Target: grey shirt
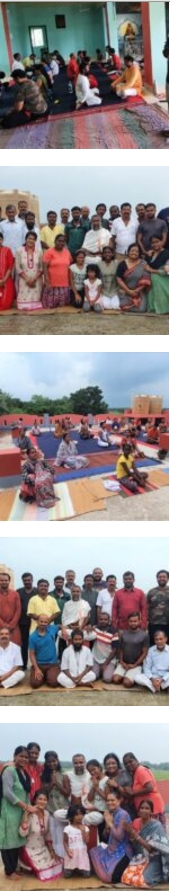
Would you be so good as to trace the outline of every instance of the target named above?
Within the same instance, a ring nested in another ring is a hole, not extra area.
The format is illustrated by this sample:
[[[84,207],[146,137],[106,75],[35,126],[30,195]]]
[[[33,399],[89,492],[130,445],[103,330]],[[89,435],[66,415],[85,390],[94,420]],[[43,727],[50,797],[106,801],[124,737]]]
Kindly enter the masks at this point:
[[[138,631],[133,632],[127,629],[123,633],[121,637],[121,649],[123,649],[123,661],[128,664],[134,663],[137,661],[141,654],[144,646],[149,648],[149,637],[148,633],[141,629],[137,630]]]
[[[140,224],[137,232],[137,236],[142,234],[143,245],[146,250],[150,250],[151,246],[150,239],[154,236],[161,240],[164,233],[168,234],[167,233],[167,226],[165,222],[159,218],[156,218],[151,220],[147,220]]]

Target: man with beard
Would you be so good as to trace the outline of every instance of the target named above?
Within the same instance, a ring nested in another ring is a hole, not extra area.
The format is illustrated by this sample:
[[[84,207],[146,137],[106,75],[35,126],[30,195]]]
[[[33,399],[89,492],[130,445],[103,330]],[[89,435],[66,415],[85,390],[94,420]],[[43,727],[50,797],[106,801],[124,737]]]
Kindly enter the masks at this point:
[[[86,767],[86,761],[84,755],[78,753],[73,756],[72,761],[72,769],[65,776],[65,791],[72,805],[83,805],[86,810],[87,806],[87,812],[83,818],[83,824],[88,825],[99,826],[103,821],[103,814],[94,809],[88,813],[89,809],[89,802],[86,800],[91,788],[91,777],[89,772]],[[60,839],[62,838],[61,833],[61,825],[64,833],[64,827],[68,824],[67,815],[67,808],[61,808],[54,812],[54,818],[56,823],[60,824]]]
[[[21,638],[19,626],[19,621],[21,613],[21,605],[19,596],[18,592],[10,588],[10,575],[7,569],[7,571],[0,572],[0,629],[4,628],[2,627],[8,628],[10,635],[10,640],[14,643],[20,646],[21,642]]]
[[[156,631],[162,631],[166,634],[167,642],[169,642],[169,572],[162,570],[156,574],[157,586],[149,590],[147,597],[149,624],[150,647],[154,645],[154,636]]]
[[[84,577],[84,581],[82,589],[83,595],[83,599],[89,604],[90,610],[89,622],[93,627],[96,623],[96,617],[97,619],[96,610],[96,603],[98,595],[98,590],[94,587],[93,582],[93,575],[91,574],[86,574]]]
[[[128,628],[128,618],[131,612],[137,612],[140,614],[141,622],[141,628],[145,630],[147,627],[147,601],[144,592],[134,586],[135,578],[134,573],[130,571],[126,571],[123,575],[123,588],[116,591],[114,597],[112,613],[112,626],[120,631],[123,631]]]
[[[50,593],[50,594],[56,601],[60,611],[60,621],[62,614],[65,603],[70,600],[70,594],[65,591],[64,588],[64,577],[59,575],[57,575],[54,579],[54,588]]]
[[[159,239],[160,243],[160,247],[163,249],[166,244],[167,240],[167,226],[165,221],[161,219],[156,216],[156,205],[151,202],[146,204],[145,209],[145,220],[142,222],[140,224],[137,231],[137,239],[136,239],[140,249],[140,251],[144,257],[150,256],[151,248],[151,238],[155,237]]]
[[[132,208],[130,203],[124,202],[120,206],[121,215],[113,221],[111,229],[112,241],[113,248],[116,252],[116,259],[120,260],[124,258],[130,245],[136,242],[136,235],[138,228],[138,224],[136,220],[132,217]]]
[[[92,216],[91,221],[91,229],[86,234],[83,243],[83,248],[86,253],[87,264],[93,261],[97,264],[102,254],[103,247],[107,246],[110,242],[111,238],[109,231],[102,224],[100,215],[96,213]]]
[[[110,213],[110,216],[108,221],[109,225],[109,230],[111,231],[112,224],[116,219],[120,217],[120,211],[118,206],[116,205],[111,205],[109,209]]]
[[[103,578],[103,574],[104,576],[103,570],[99,567],[95,567],[92,572],[93,580],[93,588],[94,588],[98,591],[99,591],[104,588],[106,588],[106,583],[104,579]]]
[[[110,617],[107,612],[102,611],[96,627],[94,628],[95,636],[95,641],[93,647],[94,669],[97,679],[101,677],[105,683],[111,683],[112,681],[116,665],[116,657],[119,647],[119,638],[118,634],[115,634],[111,622]]]
[[[76,627],[71,634],[71,643],[64,651],[61,662],[61,669],[58,678],[58,683],[64,687],[70,688],[87,684],[93,687],[93,683],[96,679],[96,676],[93,670],[93,655],[89,648],[83,644],[83,632]]]
[[[33,575],[28,572],[24,572],[22,576],[23,587],[17,589],[20,598],[21,606],[21,613],[19,621],[19,625],[21,633],[21,649],[24,668],[25,670],[27,666],[28,654],[28,641],[30,625],[30,619],[27,613],[27,609],[30,598],[37,594],[37,590],[33,584]]]
[[[70,598],[71,596],[71,591],[74,584],[76,584],[76,572],[72,570],[68,569],[65,573],[64,588],[65,592],[69,594]]]

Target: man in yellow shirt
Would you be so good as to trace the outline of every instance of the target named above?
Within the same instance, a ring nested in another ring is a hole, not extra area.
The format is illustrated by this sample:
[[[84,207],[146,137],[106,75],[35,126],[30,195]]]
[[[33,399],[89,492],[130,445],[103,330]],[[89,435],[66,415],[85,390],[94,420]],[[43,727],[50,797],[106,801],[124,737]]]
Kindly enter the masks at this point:
[[[111,89],[116,91],[116,94],[121,97],[124,98],[131,96],[141,95],[142,91],[142,79],[141,72],[139,66],[135,61],[131,55],[126,55],[124,58],[125,65],[125,69],[119,77],[114,80],[111,84]]]
[[[122,451],[118,458],[116,466],[116,473],[117,479],[119,483],[125,485],[128,489],[134,493],[138,492],[138,487],[140,486],[145,487],[146,482],[148,474],[144,472],[140,473],[135,465],[134,458],[131,450],[131,446],[127,442],[123,447]]]
[[[64,234],[65,229],[62,223],[57,224],[57,213],[53,211],[49,211],[47,214],[47,224],[41,228],[41,244],[43,249],[53,248],[56,236],[60,234]]]
[[[27,609],[27,614],[31,619],[30,634],[34,632],[37,627],[37,622],[40,615],[47,616],[49,621],[48,622],[49,625],[54,622],[60,612],[58,605],[55,598],[48,594],[49,585],[48,581],[44,579],[40,579],[37,584],[37,594],[30,598]]]

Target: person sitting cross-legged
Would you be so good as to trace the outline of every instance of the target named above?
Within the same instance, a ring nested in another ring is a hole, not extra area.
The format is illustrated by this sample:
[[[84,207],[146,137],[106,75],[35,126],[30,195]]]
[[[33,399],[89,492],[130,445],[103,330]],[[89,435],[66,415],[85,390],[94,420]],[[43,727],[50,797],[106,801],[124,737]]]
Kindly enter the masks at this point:
[[[167,639],[166,634],[162,631],[157,630],[154,635],[155,645],[149,648],[149,649],[143,664],[143,673],[135,677],[135,682],[143,686],[145,686],[154,693],[159,692],[162,690],[168,689],[169,685],[169,647],[167,644]]]
[[[117,684],[122,683],[124,687],[131,688],[136,681],[136,675],[140,678],[142,670],[142,665],[147,655],[149,644],[149,638],[148,633],[141,628],[140,614],[133,612],[128,616],[128,626],[127,630],[124,630],[121,636],[120,647],[120,659],[113,676],[113,683]]]
[[[138,492],[138,486],[145,487],[147,480],[148,474],[144,472],[139,472],[135,464],[131,445],[126,442],[122,449],[122,451],[118,458],[116,466],[116,473],[117,479],[120,485],[125,485],[131,492],[136,493]]]
[[[118,634],[115,634],[112,626],[110,617],[107,612],[101,611],[97,626],[93,629],[95,633],[95,639],[93,647],[94,668],[95,674],[97,679],[101,677],[105,683],[111,683],[112,681],[116,665],[116,655],[119,644],[119,638]]]
[[[42,686],[44,682],[50,687],[56,687],[57,683],[58,667],[55,640],[57,636],[58,629],[56,625],[50,625],[47,616],[42,614],[38,617],[36,630],[31,633],[29,639],[29,655],[31,663],[30,682],[31,687],[35,689]]]
[[[130,54],[126,54],[124,58],[125,68],[123,72],[111,83],[111,89],[115,90],[116,94],[122,98],[133,96],[141,95],[142,91],[142,78],[140,69],[138,64]]]
[[[16,69],[13,73],[13,79],[18,88],[15,98],[14,106],[1,122],[1,124],[6,129],[27,124],[32,120],[36,120],[38,118],[42,118],[48,113],[48,105],[46,100],[43,95],[41,88],[31,79],[27,76],[26,72],[19,69]]]
[[[55,466],[60,466],[69,467],[77,469],[88,466],[88,459],[82,455],[78,455],[77,447],[74,441],[70,439],[69,431],[63,434],[62,441],[59,446],[55,462]]]
[[[5,626],[0,629],[0,687],[7,689],[14,686],[23,681],[24,677],[23,663],[22,659],[21,650],[19,646],[10,640],[10,630]]]
[[[93,667],[93,655],[89,648],[83,644],[83,630],[76,628],[72,631],[71,638],[72,643],[64,650],[61,662],[61,669],[58,675],[58,682],[62,687],[72,688],[78,686],[85,686],[86,684],[93,686],[94,681],[97,679]]]

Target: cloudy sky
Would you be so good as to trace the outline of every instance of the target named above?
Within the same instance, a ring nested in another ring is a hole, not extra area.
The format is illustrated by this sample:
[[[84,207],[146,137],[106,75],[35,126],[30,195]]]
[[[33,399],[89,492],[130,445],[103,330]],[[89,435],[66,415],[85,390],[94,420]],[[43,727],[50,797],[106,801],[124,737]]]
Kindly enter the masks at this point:
[[[168,353],[93,353],[89,352],[83,353],[71,353],[2,353],[0,359],[0,383],[1,389],[22,399],[29,399],[32,395],[39,394],[53,398],[61,397],[75,391],[80,388],[92,385],[99,385],[103,391],[104,396],[110,407],[130,407],[134,393],[157,394],[162,395],[164,407],[168,407]]]
[[[159,542],[159,550],[157,554],[157,539],[152,538],[136,539],[134,548],[134,541],[129,538],[102,538],[102,542],[99,538],[79,538],[78,545],[74,537],[66,540],[64,536],[59,539],[44,539],[42,549],[42,538],[22,538],[22,546],[19,538],[6,539],[5,536],[1,541],[1,548],[0,561],[4,563],[14,571],[15,586],[21,585],[21,576],[24,571],[30,571],[34,575],[35,583],[43,574],[49,581],[51,587],[55,575],[60,574],[65,575],[66,569],[73,568],[77,574],[77,581],[81,584],[85,573],[92,571],[95,566],[101,566],[105,575],[114,572],[117,576],[118,587],[122,586],[122,575],[125,570],[133,569],[136,579],[136,584],[146,592],[154,586],[156,572],[161,568],[168,569],[168,539],[160,537]],[[145,560],[141,555],[145,554]]]
[[[29,723],[29,727],[25,724],[11,724],[9,733],[9,724],[2,724],[0,755],[1,760],[10,758],[15,747],[20,744],[26,745],[30,741],[35,740],[41,747],[41,757],[44,756],[45,751],[52,748],[58,752],[60,758],[64,760],[70,759],[74,753],[83,751],[87,759],[96,757],[101,760],[107,752],[114,751],[121,758],[128,751],[133,751],[139,760],[149,760],[158,763],[162,761],[168,761],[168,725],[160,723],[154,724],[103,724],[86,724],[86,730],[83,724],[42,724]]]
[[[101,201],[106,203],[107,207],[114,203],[119,205],[124,201],[129,201],[134,206],[141,201],[147,202],[152,201],[157,204],[158,211],[168,205],[168,167],[128,167],[128,178],[127,174],[127,167],[71,167],[55,167],[45,168],[41,167],[20,167],[17,174],[17,168],[3,167],[3,174],[0,185],[3,190],[15,188],[32,192],[39,197],[41,219],[43,223],[48,209],[59,210],[62,206],[70,207],[76,205],[88,204],[92,213],[97,203]]]

